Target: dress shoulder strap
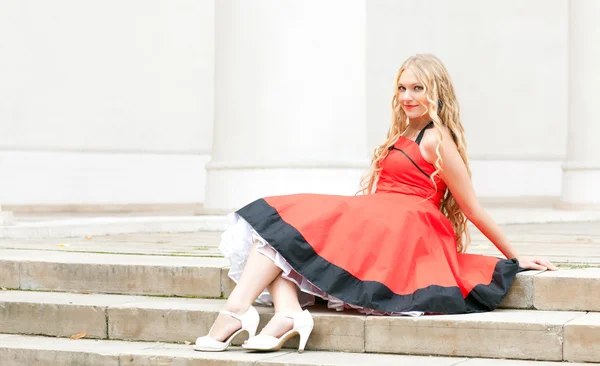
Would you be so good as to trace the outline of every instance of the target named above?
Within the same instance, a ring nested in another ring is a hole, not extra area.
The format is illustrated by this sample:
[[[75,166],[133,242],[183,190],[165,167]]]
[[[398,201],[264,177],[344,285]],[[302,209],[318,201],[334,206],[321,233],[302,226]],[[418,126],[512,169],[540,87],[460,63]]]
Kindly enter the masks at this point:
[[[420,132],[417,137],[415,141],[419,145],[424,135],[426,129],[428,129],[434,126],[434,124],[432,120],[431,122],[424,127]]]

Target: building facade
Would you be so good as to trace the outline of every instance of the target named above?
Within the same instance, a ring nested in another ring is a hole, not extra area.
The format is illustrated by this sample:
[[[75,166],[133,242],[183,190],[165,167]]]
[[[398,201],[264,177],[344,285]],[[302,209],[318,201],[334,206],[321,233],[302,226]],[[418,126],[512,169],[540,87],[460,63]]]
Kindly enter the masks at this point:
[[[390,122],[390,104],[397,70],[408,55],[432,52],[444,61],[455,84],[466,133],[475,189],[480,197],[499,199],[554,199],[559,207],[578,208],[600,207],[600,153],[595,143],[600,134],[595,108],[600,96],[600,2],[593,0],[424,1],[378,0],[142,0],[87,2],[64,0],[2,0],[0,6],[0,203],[8,207],[112,205],[158,205],[203,203],[207,209],[231,210],[259,196],[300,192],[354,194],[375,146],[383,141]]]

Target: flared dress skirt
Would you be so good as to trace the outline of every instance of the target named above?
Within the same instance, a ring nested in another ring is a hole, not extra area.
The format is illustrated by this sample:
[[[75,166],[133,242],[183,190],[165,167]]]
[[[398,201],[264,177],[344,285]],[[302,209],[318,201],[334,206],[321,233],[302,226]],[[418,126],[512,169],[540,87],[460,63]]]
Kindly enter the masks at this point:
[[[413,141],[401,138],[387,156],[375,193],[355,196],[311,194],[301,194],[267,197],[256,200],[230,215],[231,224],[222,237],[220,249],[231,262],[230,277],[237,282],[242,272],[250,249],[255,245],[260,253],[269,257],[283,272],[283,276],[297,284],[302,305],[312,304],[314,295],[327,300],[330,307],[338,310],[353,308],[367,314],[396,314],[419,315],[425,313],[438,313],[451,314],[481,312],[495,309],[506,295],[519,269],[517,260],[457,252],[455,233],[450,222],[438,208],[446,187],[444,183],[431,177],[436,168],[426,162],[420,154],[419,146]],[[257,301],[264,303],[270,302],[266,288]]]

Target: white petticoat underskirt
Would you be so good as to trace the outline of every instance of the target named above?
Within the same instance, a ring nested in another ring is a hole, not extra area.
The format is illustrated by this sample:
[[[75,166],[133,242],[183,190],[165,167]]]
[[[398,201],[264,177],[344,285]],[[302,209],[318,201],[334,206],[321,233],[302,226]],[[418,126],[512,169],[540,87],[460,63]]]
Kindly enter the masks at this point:
[[[219,249],[225,258],[230,261],[230,268],[228,275],[234,282],[238,283],[246,263],[250,250],[255,242],[257,246],[257,251],[269,258],[282,270],[282,277],[293,282],[297,285],[299,302],[302,307],[314,305],[316,296],[326,300],[329,308],[338,311],[342,311],[346,308],[355,309],[362,313],[369,315],[394,315],[417,316],[423,315],[423,312],[416,311],[397,313],[388,313],[345,303],[341,300],[326,293],[311,283],[303,276],[294,270],[284,258],[264,239],[255,231],[249,223],[236,213],[232,213],[227,216],[230,222],[227,230],[222,234]],[[259,305],[272,306],[272,299],[266,288],[259,296],[255,303]]]

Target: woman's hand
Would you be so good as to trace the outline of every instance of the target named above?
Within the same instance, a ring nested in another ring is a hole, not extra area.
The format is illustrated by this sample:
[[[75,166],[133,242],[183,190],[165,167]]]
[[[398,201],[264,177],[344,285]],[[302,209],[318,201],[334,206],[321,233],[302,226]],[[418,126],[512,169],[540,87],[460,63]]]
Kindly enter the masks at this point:
[[[548,261],[542,258],[526,257],[517,257],[520,267],[525,269],[540,270],[557,270],[558,268]]]

